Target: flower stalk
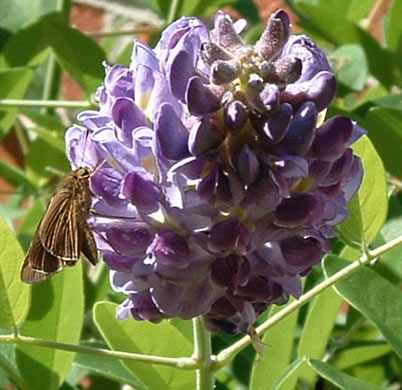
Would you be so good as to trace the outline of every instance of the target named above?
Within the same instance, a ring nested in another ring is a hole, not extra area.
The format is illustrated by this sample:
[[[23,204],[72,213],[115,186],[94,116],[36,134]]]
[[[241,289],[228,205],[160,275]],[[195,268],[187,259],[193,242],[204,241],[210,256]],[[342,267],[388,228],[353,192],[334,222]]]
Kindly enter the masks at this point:
[[[197,383],[196,390],[212,390],[214,387],[214,374],[211,368],[213,363],[211,343],[211,334],[206,328],[201,317],[197,317],[192,320],[193,322],[194,350],[193,359],[201,365],[196,369]]]
[[[93,107],[93,103],[89,101],[75,101],[53,100],[35,100],[23,99],[25,100],[19,99],[0,99],[0,107],[36,107],[59,108],[82,109],[89,108]]]

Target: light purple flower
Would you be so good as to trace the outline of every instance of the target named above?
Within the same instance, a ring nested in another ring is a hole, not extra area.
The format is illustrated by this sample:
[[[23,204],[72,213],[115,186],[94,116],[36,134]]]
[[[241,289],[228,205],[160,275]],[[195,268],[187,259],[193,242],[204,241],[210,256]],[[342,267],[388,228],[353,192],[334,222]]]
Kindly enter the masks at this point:
[[[96,91],[100,110],[82,112],[78,118],[83,125],[69,128],[66,137],[68,156],[73,166],[85,165],[94,168],[102,164],[91,178],[94,214],[89,222],[96,235],[98,245],[111,272],[111,282],[114,289],[129,296],[118,308],[117,317],[157,322],[172,317],[190,318],[203,315],[211,330],[224,330],[230,333],[246,332],[267,305],[286,303],[290,295],[298,297],[302,291],[301,280],[330,248],[329,239],[336,235],[334,228],[347,217],[347,204],[358,189],[362,178],[362,165],[349,146],[365,132],[347,117],[338,116],[319,124],[320,113],[328,107],[336,92],[336,80],[325,55],[308,36],[293,36],[288,15],[281,10],[272,15],[262,36],[254,46],[245,44],[239,35],[245,24],[243,20],[233,23],[229,16],[220,11],[216,15],[212,32],[197,18],[182,18],[166,28],[154,50],[139,40],[135,42],[130,66],[106,65],[105,83]]]

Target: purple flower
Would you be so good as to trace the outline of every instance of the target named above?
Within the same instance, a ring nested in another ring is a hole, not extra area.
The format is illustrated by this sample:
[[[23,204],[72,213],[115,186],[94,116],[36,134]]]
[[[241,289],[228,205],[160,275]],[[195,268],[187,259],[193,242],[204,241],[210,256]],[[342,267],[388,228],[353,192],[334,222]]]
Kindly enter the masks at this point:
[[[224,330],[230,333],[245,332],[268,305],[286,303],[290,295],[297,297],[301,294],[301,279],[331,250],[329,239],[336,235],[334,228],[347,217],[347,204],[358,189],[362,178],[362,164],[350,147],[365,132],[347,117],[333,117],[322,124],[319,120],[335,95],[336,80],[325,55],[308,36],[292,36],[288,15],[281,10],[272,15],[262,36],[254,46],[245,44],[239,35],[244,26],[244,21],[233,22],[224,12],[217,12],[212,32],[197,18],[182,18],[166,28],[155,50],[136,40],[130,66],[106,66],[105,83],[96,91],[100,110],[82,112],[78,118],[83,125],[70,128],[67,133],[68,156],[73,166],[100,167],[91,178],[94,214],[89,222],[97,237],[97,243],[111,272],[111,283],[115,290],[127,294],[127,299],[119,306],[117,317],[157,322],[175,316],[187,319],[203,314],[211,330]]]

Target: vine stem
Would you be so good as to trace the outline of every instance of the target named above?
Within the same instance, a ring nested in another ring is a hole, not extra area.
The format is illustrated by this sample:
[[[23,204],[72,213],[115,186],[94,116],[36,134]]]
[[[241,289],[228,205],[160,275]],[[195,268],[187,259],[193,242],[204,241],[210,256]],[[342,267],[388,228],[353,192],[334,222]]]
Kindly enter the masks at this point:
[[[193,370],[200,367],[200,363],[194,359],[185,357],[173,358],[150,355],[132,353],[120,351],[116,351],[100,348],[94,348],[80,345],[76,345],[25,336],[18,334],[14,334],[10,335],[0,335],[0,343],[28,344],[46,348],[56,349],[74,352],[120,359],[123,360],[131,360],[179,368],[189,370]]]
[[[75,101],[53,100],[31,100],[9,99],[0,99],[0,106],[17,107],[33,107],[62,108],[89,108],[94,105],[89,101]]]
[[[402,244],[402,236],[400,236],[387,243],[371,251],[365,251],[360,258],[331,276],[327,278],[322,282],[304,294],[299,297],[299,299],[292,302],[267,320],[258,327],[256,329],[257,334],[260,335],[282,319],[289,315],[323,291],[336,283],[350,275],[364,265],[394,248]],[[238,352],[250,344],[251,340],[249,336],[245,336],[229,347],[221,351],[216,357],[213,368],[214,371],[218,370],[229,363],[235,356]]]
[[[177,17],[177,13],[180,2],[180,0],[172,0],[171,3],[167,19],[167,23],[168,25],[172,23],[175,19]]]
[[[197,317],[193,319],[194,352],[193,357],[194,361],[198,362],[199,366],[196,371],[197,381],[197,390],[210,390],[214,389],[214,374],[211,368],[212,368],[213,360],[211,344],[211,337],[203,322],[201,317]]]

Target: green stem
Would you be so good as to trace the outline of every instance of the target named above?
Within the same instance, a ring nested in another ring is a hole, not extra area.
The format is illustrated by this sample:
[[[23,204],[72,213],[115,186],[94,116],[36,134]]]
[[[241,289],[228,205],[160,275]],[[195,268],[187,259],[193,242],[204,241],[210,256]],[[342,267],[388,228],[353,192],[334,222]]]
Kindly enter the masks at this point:
[[[288,305],[282,310],[278,312],[258,327],[256,329],[257,334],[260,335],[281,320],[299,308],[326,289],[333,285],[337,282],[347,277],[364,265],[394,248],[402,244],[402,236],[400,236],[395,239],[377,248],[362,255],[358,260],[353,262],[349,265],[326,279],[318,285],[313,288]],[[238,352],[250,344],[251,340],[249,336],[245,336],[229,347],[223,350],[217,355],[213,369],[215,371],[226,365],[235,357]]]
[[[197,390],[210,390],[214,389],[214,375],[212,369],[213,360],[212,356],[211,337],[201,318],[198,317],[193,319],[194,351],[193,358],[199,365],[196,372],[197,378]]]
[[[42,95],[42,100],[53,100],[57,99],[59,92],[61,80],[61,75],[62,71],[56,60],[55,54],[51,54],[48,61],[47,68]],[[71,0],[58,0],[57,8],[63,16],[63,20],[66,25],[70,24],[69,23],[71,7]],[[43,113],[49,113],[53,107],[47,106],[43,106],[42,109]]]
[[[92,38],[100,38],[113,37],[129,35],[130,36],[141,34],[153,34],[161,31],[161,27],[147,27],[149,28],[138,29],[134,29],[115,31],[93,32],[85,32],[85,36],[86,35]]]
[[[44,107],[57,108],[61,107],[66,108],[89,108],[94,107],[92,103],[88,101],[74,101],[52,100],[30,100],[8,99],[0,99],[0,106],[17,107]]]
[[[151,363],[183,369],[189,370],[193,370],[199,367],[201,365],[192,358],[183,357],[177,358],[173,358],[138,354],[121,351],[116,351],[99,348],[95,348],[58,342],[49,340],[30,337],[19,335],[0,335],[0,344],[3,343],[26,344],[33,345],[40,347],[56,349],[99,356],[124,360],[128,360]]]
[[[181,0],[171,0],[170,8],[169,9],[169,13],[167,19],[167,24],[170,24],[177,18],[178,8]]]

